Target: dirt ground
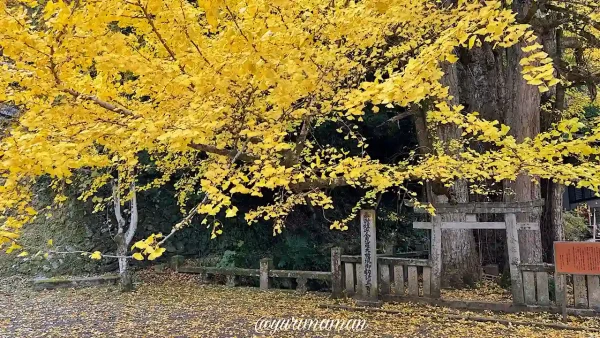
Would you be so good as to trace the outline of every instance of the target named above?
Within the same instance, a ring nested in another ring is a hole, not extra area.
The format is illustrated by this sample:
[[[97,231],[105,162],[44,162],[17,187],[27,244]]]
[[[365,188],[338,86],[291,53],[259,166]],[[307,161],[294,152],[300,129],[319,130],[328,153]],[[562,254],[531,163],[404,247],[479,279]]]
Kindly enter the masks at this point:
[[[192,275],[160,275],[150,274],[143,277],[135,292],[123,294],[111,286],[73,290],[69,289],[35,292],[27,288],[0,288],[2,302],[0,309],[0,337],[264,337],[268,336],[285,337],[510,337],[600,337],[600,333],[592,332],[548,329],[525,325],[508,325],[448,319],[445,314],[473,314],[455,310],[405,304],[386,304],[383,308],[398,310],[400,314],[354,312],[319,308],[319,304],[334,304],[340,302],[330,299],[327,295],[310,293],[302,296],[286,291],[274,291],[262,292],[254,288],[239,287],[231,288],[215,285],[200,285]],[[267,319],[293,318],[300,319],[366,319],[365,329],[360,332],[317,330],[299,330],[291,329],[275,332],[264,329],[257,332],[257,321]],[[477,316],[493,316],[523,321],[559,323],[558,316],[547,314],[500,315],[491,313],[483,314]],[[600,329],[600,319],[572,318],[568,325]],[[424,317],[423,312],[434,316]],[[342,303],[352,305],[351,300]]]

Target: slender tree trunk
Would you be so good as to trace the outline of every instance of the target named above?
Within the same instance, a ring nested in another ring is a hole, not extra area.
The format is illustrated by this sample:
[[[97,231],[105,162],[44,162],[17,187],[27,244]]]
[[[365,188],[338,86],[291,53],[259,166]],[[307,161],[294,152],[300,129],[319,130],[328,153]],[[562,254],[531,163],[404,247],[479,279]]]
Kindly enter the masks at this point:
[[[119,183],[113,182],[113,196],[115,215],[118,225],[118,232],[114,239],[117,246],[117,252],[119,267],[120,283],[121,291],[128,292],[133,290],[133,278],[128,266],[128,248],[134,236],[137,229],[138,217],[136,191],[135,185],[133,182],[130,187],[132,195],[132,198],[130,202],[130,219],[128,224],[121,212],[121,203],[119,190]]]

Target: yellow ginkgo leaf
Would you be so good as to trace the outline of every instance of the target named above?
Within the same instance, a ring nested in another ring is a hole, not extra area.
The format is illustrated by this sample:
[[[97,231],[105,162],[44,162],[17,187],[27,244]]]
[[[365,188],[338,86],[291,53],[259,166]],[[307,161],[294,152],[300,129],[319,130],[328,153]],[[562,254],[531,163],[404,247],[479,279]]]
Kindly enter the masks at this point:
[[[166,249],[164,248],[158,248],[152,252],[148,257],[148,260],[154,260],[159,257],[164,253]]]
[[[238,209],[238,208],[234,206],[234,207],[229,208],[226,212],[226,216],[227,218],[234,217],[236,216]]]
[[[144,260],[144,256],[141,253],[137,252],[139,253],[134,253],[132,257],[137,260],[140,261]]]
[[[89,255],[91,256],[88,256],[92,259],[96,260],[100,260],[102,257],[101,253],[98,251],[96,251]]]
[[[47,242],[48,247],[49,246],[53,246],[53,239],[49,239]]]
[[[18,256],[19,257],[23,257],[28,256],[28,252],[26,251],[21,252]]]
[[[147,248],[149,245],[144,241],[139,241],[135,243],[134,244],[131,248],[131,250],[132,250],[136,248],[142,249],[142,250]]]
[[[8,254],[12,253],[15,249],[16,250],[23,248],[19,245],[13,242],[10,247],[6,250],[6,253]]]

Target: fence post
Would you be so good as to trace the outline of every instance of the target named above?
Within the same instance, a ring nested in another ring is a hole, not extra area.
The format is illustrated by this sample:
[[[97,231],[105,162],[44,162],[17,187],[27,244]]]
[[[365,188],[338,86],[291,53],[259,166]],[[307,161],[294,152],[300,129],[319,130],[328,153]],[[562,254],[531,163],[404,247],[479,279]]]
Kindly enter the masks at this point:
[[[268,258],[264,258],[260,260],[260,289],[263,290],[268,290],[270,287],[269,271],[272,267],[272,259]]]
[[[517,222],[515,213],[505,213],[505,219],[507,239],[507,244],[510,268],[511,282],[511,290],[513,297],[513,302],[516,304],[525,304],[523,282],[520,269],[519,271],[520,257]]]
[[[176,255],[171,257],[171,268],[177,272],[178,272],[179,267],[183,265],[184,260],[184,256],[178,255]]]
[[[332,289],[332,298],[340,298],[342,295],[342,280],[341,251],[341,247],[333,247],[331,250],[331,267]]]
[[[431,245],[430,252],[431,274],[431,296],[438,299],[441,295],[442,261],[442,233],[441,229],[442,221],[442,217],[438,215],[432,217]]]

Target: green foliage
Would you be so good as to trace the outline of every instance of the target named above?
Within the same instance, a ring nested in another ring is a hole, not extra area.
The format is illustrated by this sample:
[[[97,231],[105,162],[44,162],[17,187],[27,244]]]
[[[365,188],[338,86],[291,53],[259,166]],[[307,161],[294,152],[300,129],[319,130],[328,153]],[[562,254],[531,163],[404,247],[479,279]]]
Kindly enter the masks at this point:
[[[281,269],[300,270],[323,270],[327,269],[329,265],[328,263],[329,253],[320,252],[317,248],[316,243],[312,242],[306,237],[298,235],[288,236],[275,247],[273,252],[276,259],[275,263],[277,267]]]
[[[114,250],[113,243],[101,214],[93,214],[89,212],[90,206],[72,199],[71,202],[53,210],[52,218],[48,219],[41,217],[24,229],[20,242],[23,246],[45,252],[50,251],[61,251],[82,250],[91,251],[100,250],[107,251]],[[36,255],[36,251],[30,250],[30,254],[25,257],[0,253],[0,275],[9,275],[20,274],[33,276],[82,275],[102,272],[103,268],[112,269],[109,261],[104,261],[108,266],[102,265],[85,257],[75,254],[64,255],[50,253],[46,257],[42,254]],[[38,197],[47,198],[48,196],[44,190],[40,188]],[[52,239],[51,246],[47,239]],[[90,225],[97,225],[97,227],[90,227]]]
[[[235,264],[236,252],[231,250],[228,250],[224,252],[222,257],[220,261],[218,262],[216,266],[219,267],[226,268],[231,267],[235,267]]]
[[[586,219],[575,211],[569,211],[564,213],[563,218],[563,224],[564,230],[565,240],[570,241],[581,241],[585,240],[590,237],[589,230],[587,226]]]

